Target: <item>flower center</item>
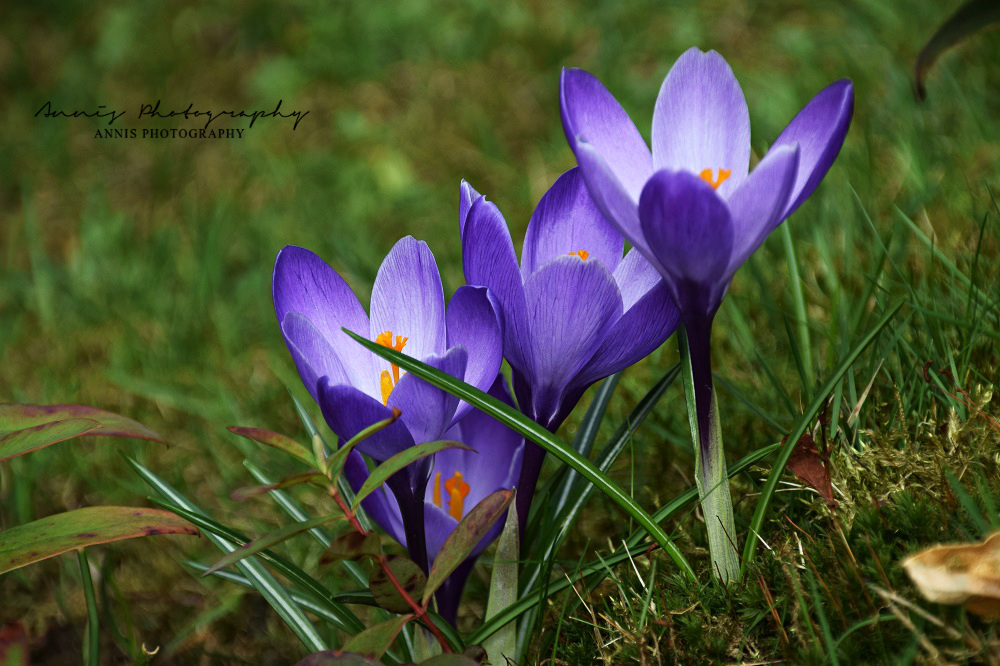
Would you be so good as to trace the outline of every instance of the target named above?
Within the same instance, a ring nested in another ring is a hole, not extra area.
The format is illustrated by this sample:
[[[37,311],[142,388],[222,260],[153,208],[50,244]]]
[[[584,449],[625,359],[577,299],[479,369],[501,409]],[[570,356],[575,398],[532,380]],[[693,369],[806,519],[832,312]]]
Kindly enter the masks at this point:
[[[444,482],[444,492],[448,494],[448,513],[456,520],[463,518],[464,500],[470,492],[470,486],[465,482],[461,473],[456,470],[453,476]],[[441,472],[435,474],[433,490],[433,502],[437,507],[442,508]]]
[[[589,258],[589,253],[585,250],[581,249],[576,251],[567,253],[570,256],[577,256],[581,258],[581,260],[585,261]]]
[[[715,189],[717,190],[722,183],[730,177],[732,171],[720,168],[718,168],[718,178],[713,178],[713,169],[707,168],[700,172],[699,176]]]
[[[389,370],[383,370],[380,377],[380,385],[383,404],[387,404],[390,395],[395,386],[400,381],[400,370],[398,365],[391,364],[392,371],[391,376]],[[401,352],[408,340],[407,337],[399,336],[395,336],[395,343],[393,343],[393,335],[391,331],[387,330],[377,336],[376,343]]]

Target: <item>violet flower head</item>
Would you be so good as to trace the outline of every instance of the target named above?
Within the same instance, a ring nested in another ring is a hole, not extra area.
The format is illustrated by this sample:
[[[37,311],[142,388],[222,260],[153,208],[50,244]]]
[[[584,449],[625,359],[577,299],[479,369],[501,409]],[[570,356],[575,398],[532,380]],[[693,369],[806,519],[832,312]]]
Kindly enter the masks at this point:
[[[524,442],[523,438],[491,417],[474,410],[444,434],[444,438],[462,442],[474,450],[451,449],[435,454],[432,461],[431,480],[422,499],[425,512],[426,558],[430,566],[444,542],[464,516],[481,501],[498,490],[515,488],[520,471]],[[449,622],[454,623],[463,588],[476,558],[499,534],[503,526],[502,519],[484,537],[466,559],[435,593],[439,611]],[[400,505],[395,496],[384,488],[380,488],[362,501],[363,508],[374,521],[403,546],[407,544]],[[345,475],[356,492],[368,477],[368,470],[359,454],[351,451],[345,465]],[[507,404],[511,404],[502,376],[498,376],[489,393]]]
[[[465,286],[457,290],[446,309],[437,263],[426,244],[407,236],[396,243],[380,267],[373,285],[369,318],[347,283],[318,256],[303,248],[288,246],[279,253],[274,267],[273,294],[276,313],[286,343],[306,387],[321,408],[328,425],[343,443],[370,425],[391,417],[394,407],[402,413],[397,421],[358,444],[357,450],[380,462],[415,444],[442,439],[445,433],[470,411],[472,407],[365,350],[341,330],[345,328],[417,358],[484,391],[496,380],[502,360],[502,346],[496,310],[485,288]],[[413,544],[423,541],[423,503],[414,499],[424,497],[431,461],[423,459],[390,478],[388,483],[400,504],[408,541]],[[423,548],[417,548],[417,563],[427,567]]]
[[[514,389],[521,411],[549,430],[555,431],[591,384],[633,364],[661,345],[677,327],[678,314],[666,285],[655,268],[634,249],[623,258],[624,238],[601,214],[589,195],[577,168],[564,173],[541,199],[528,225],[519,266],[507,224],[497,207],[463,181],[460,192],[460,226],[466,282],[488,287],[499,306],[503,326],[504,354],[512,369]],[[545,451],[528,443],[518,489],[518,511],[523,526]]]

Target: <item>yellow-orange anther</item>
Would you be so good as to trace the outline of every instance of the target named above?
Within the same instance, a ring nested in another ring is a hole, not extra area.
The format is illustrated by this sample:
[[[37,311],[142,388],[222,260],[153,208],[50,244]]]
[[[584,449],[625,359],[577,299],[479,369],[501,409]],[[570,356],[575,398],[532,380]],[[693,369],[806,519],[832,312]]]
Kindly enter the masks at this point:
[[[732,171],[724,169],[718,169],[718,177],[713,179],[713,169],[707,168],[700,172],[699,176],[715,189],[717,189],[726,180],[730,177]]]
[[[586,261],[590,253],[585,250],[581,249],[576,251],[567,253],[570,256],[577,256],[581,258],[581,260]]]
[[[470,486],[464,481],[461,473],[456,470],[454,476],[445,481],[444,486],[444,490],[449,496],[449,514],[458,521],[462,519],[464,507],[464,500],[470,492]],[[439,498],[439,491],[436,487],[435,492],[435,503],[440,507]],[[440,475],[438,473],[437,481]]]
[[[441,499],[441,494],[440,481],[441,473],[437,472],[435,476],[433,487],[433,501],[436,506],[440,508],[442,500]]]
[[[382,396],[383,404],[387,404],[388,399],[395,386],[399,381],[400,377],[400,371],[397,365],[391,363],[392,372],[391,376],[389,371],[382,371],[380,378],[380,387]],[[399,336],[395,336],[395,343],[393,343],[393,336],[392,332],[387,330],[377,336],[376,343],[401,352],[408,340],[407,337]]]

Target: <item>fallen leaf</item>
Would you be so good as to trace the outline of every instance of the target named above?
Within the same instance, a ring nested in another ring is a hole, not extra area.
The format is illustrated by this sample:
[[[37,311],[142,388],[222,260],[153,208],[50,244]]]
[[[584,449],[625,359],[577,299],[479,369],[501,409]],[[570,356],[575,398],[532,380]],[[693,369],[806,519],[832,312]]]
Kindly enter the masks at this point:
[[[984,542],[934,546],[904,560],[902,566],[925,598],[932,602],[948,604],[964,604],[968,610],[991,619],[1000,618],[1000,530],[989,536]]]
[[[832,508],[836,506],[829,471],[826,462],[819,452],[811,435],[804,433],[796,444],[787,464],[787,468],[793,472],[798,478],[816,490],[822,495],[828,506]]]

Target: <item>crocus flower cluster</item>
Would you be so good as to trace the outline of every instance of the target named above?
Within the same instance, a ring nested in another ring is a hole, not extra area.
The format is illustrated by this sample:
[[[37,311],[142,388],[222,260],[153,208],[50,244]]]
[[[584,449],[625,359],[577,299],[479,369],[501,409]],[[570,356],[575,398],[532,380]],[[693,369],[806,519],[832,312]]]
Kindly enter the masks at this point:
[[[528,224],[519,266],[508,226],[498,208],[466,183],[461,184],[459,217],[466,282],[487,287],[501,307],[504,354],[512,369],[514,389],[521,411],[541,425],[555,432],[590,384],[634,364],[662,344],[673,333],[679,319],[676,307],[658,271],[635,249],[623,257],[624,238],[602,215],[587,192],[578,168],[564,173],[542,197]],[[518,487],[518,511],[523,527],[545,451],[528,441]]]
[[[561,85],[561,103],[564,128],[588,188],[600,211],[662,275],[679,310],[688,337],[699,433],[699,483],[703,493],[719,488],[724,497],[718,523],[707,516],[711,546],[727,552],[725,570],[715,559],[722,578],[733,576],[735,537],[714,401],[709,350],[712,321],[735,273],[768,235],[806,200],[827,172],[842,146],[853,112],[853,88],[849,80],[836,81],[818,94],[788,125],[754,169],[750,172],[750,124],[746,101],[731,68],[719,54],[692,48],[682,54],[664,80],[654,108],[651,151],[622,107],[596,78],[583,70],[564,70]]]
[[[446,310],[440,276],[433,256],[426,244],[407,236],[397,243],[382,262],[373,286],[369,317],[345,281],[316,254],[291,245],[280,252],[274,267],[273,298],[282,333],[306,388],[320,406],[331,429],[343,443],[372,424],[390,418],[396,408],[402,415],[394,423],[359,443],[357,450],[378,462],[416,444],[452,437],[474,448],[476,453],[445,452],[410,465],[387,481],[394,502],[373,500],[368,504],[376,521],[409,549],[413,559],[425,569],[457,521],[482,498],[501,488],[513,488],[520,461],[521,439],[508,430],[482,423],[484,416],[470,413],[472,407],[357,346],[341,328],[365,334],[382,344],[408,353],[484,391],[495,387],[502,358],[502,346],[496,310],[485,288],[465,286],[455,292]],[[368,473],[356,451],[345,473],[359,487]]]

